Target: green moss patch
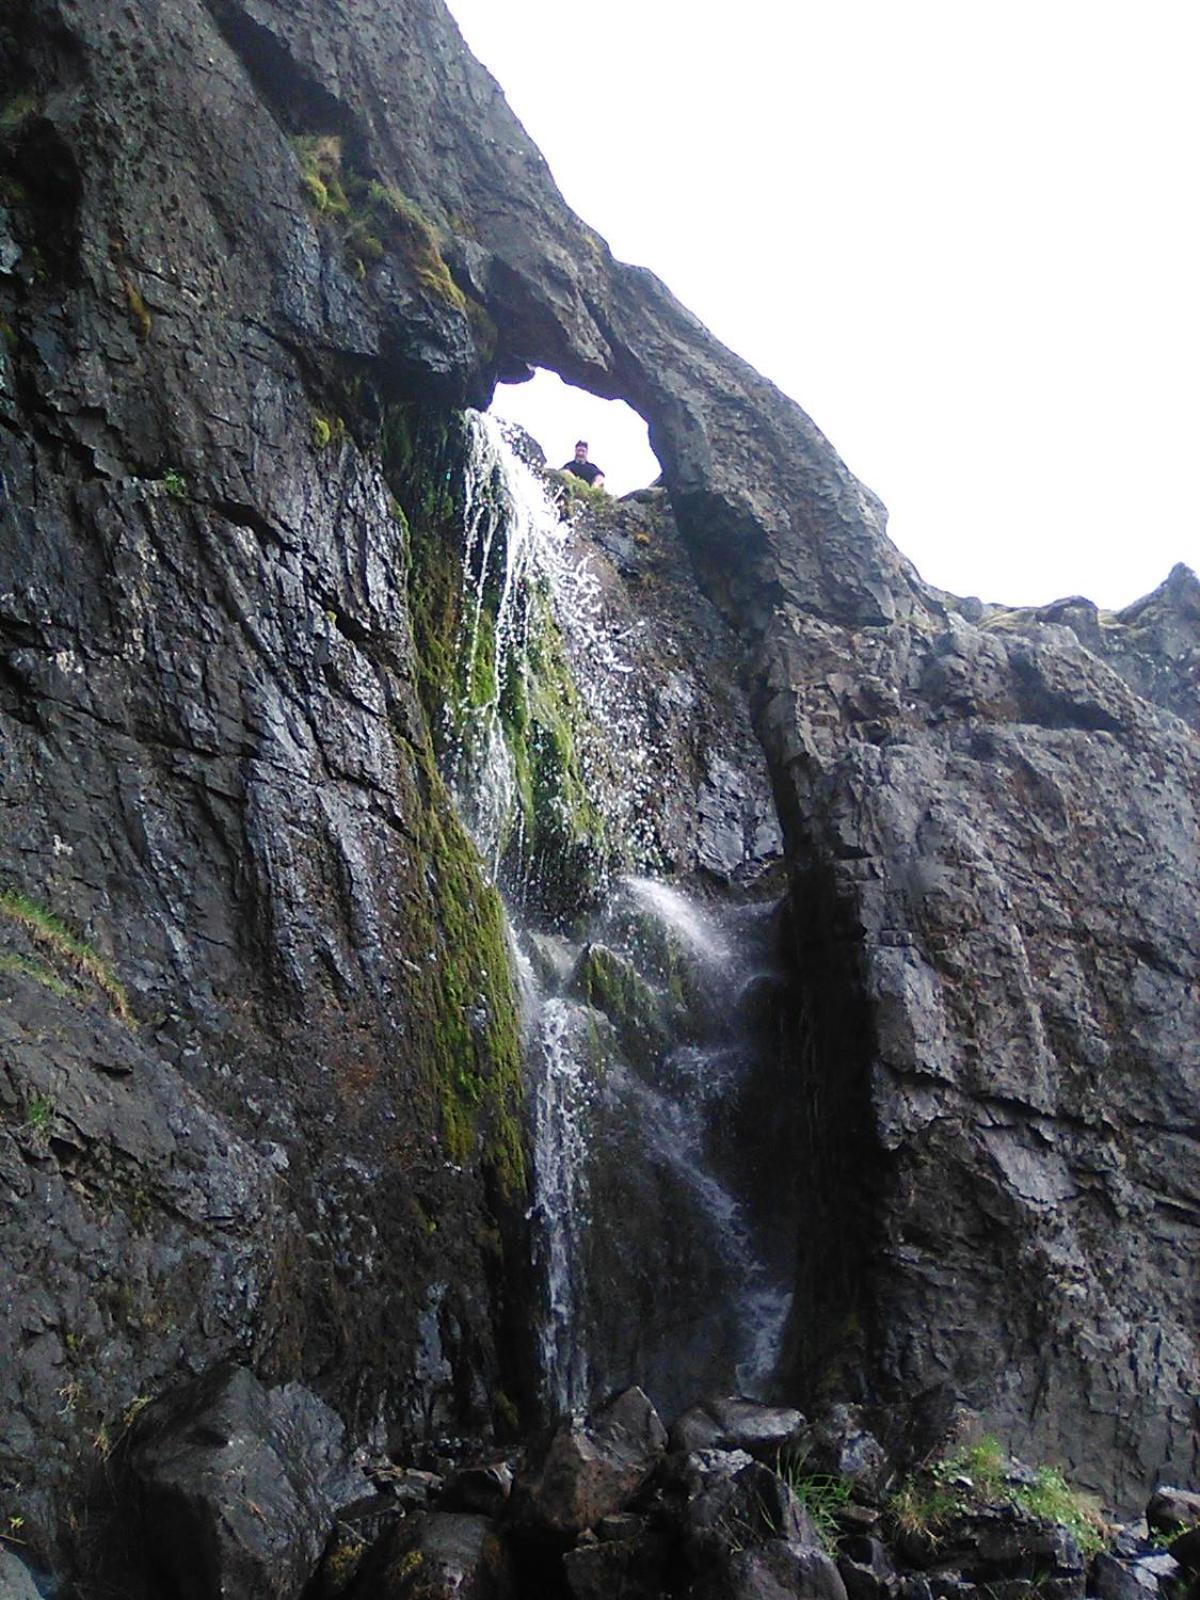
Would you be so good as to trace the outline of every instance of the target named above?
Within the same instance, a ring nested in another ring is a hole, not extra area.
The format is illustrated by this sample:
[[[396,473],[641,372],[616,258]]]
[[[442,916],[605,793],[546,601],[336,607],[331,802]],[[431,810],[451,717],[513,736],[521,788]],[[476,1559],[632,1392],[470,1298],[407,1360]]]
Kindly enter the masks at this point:
[[[334,134],[303,136],[292,141],[299,168],[301,193],[315,221],[338,228],[347,262],[361,280],[391,251],[403,256],[425,293],[467,315],[468,299],[453,278],[442,253],[442,233],[418,204],[397,188],[354,170],[346,159],[342,139]]]

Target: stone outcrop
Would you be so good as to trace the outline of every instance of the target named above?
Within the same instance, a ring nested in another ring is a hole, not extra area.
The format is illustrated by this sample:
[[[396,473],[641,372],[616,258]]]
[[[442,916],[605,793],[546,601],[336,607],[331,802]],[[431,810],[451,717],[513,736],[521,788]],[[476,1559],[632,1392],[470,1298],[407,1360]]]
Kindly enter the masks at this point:
[[[493,81],[466,53],[440,0],[359,0],[353,10],[280,0],[17,1],[0,18],[0,919],[4,933],[0,1172],[5,1187],[0,1482],[50,1538],[59,1487],[83,1477],[145,1396],[237,1349],[267,1378],[305,1377],[364,1431],[411,1438],[511,1419],[524,1200],[513,1006],[497,909],[438,779],[410,609],[408,522],[431,480],[389,489],[396,407],[486,404],[494,381],[538,363],[644,414],[696,577],[735,630],[780,813],[792,883],[790,937],[806,1010],[794,1044],[804,1216],[788,1387],[833,1383],[935,1437],[964,1397],[1028,1454],[1055,1455],[1121,1498],[1157,1475],[1195,1479],[1197,1223],[1200,1218],[1195,577],[1185,571],[1113,620],[1074,600],[1036,614],[961,603],[927,588],[884,536],[884,513],[799,408],[715,341],[649,272],[623,265],[567,207]],[[703,833],[718,871],[736,871],[730,840],[756,803],[718,770]]]
[[[350,1466],[343,1423],[298,1383],[268,1391],[243,1368],[216,1369],[203,1382],[167,1396],[139,1418],[130,1447],[130,1468],[142,1510],[148,1567],[171,1592],[200,1599],[216,1593],[231,1600],[290,1600],[312,1579],[340,1513],[370,1495],[367,1479]]]

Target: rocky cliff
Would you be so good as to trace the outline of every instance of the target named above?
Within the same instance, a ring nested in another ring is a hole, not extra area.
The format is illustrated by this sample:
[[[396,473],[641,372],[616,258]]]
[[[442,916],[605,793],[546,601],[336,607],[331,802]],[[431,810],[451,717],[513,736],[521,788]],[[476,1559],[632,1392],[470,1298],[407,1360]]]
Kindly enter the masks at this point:
[[[0,928],[0,1175],[4,1179],[0,1479],[20,1514],[51,1527],[76,1476],[149,1394],[234,1352],[269,1377],[303,1377],[377,1441],[510,1426],[529,1395],[523,1340],[525,1160],[515,1011],[498,905],[450,803],[435,760],[437,644],[422,552],[453,520],[452,413],[535,363],[645,416],[694,580],[725,619],[773,785],[791,879],[788,943],[802,1015],[794,1039],[800,1246],[786,1381],[797,1395],[828,1385],[934,1433],[962,1397],[1027,1454],[1053,1455],[1118,1499],[1162,1473],[1195,1473],[1198,1155],[1197,588],[1186,570],[1118,618],[1076,601],[1030,613],[966,604],[926,587],[885,537],[885,515],[799,408],[717,343],[648,272],[623,265],[563,203],[536,151],[436,0],[321,5],[267,0],[15,0],[0,19]]]

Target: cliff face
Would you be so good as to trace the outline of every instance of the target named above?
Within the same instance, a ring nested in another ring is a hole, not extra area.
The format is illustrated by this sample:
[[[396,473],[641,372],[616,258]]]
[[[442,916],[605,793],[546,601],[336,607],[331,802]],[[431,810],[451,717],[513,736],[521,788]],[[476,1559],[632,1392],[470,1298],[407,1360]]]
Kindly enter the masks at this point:
[[[836,1371],[847,1391],[938,1421],[959,1394],[1028,1453],[1060,1455],[1085,1479],[1123,1496],[1158,1472],[1193,1472],[1198,1217],[1196,582],[1184,572],[1123,618],[974,610],[925,587],[884,536],[884,513],[796,406],[714,341],[649,273],[620,264],[561,201],[540,158],[436,0],[357,0],[353,6],[202,0],[19,0],[0,21],[0,693],[4,987],[0,1149],[8,1287],[0,1376],[7,1481],[54,1484],[96,1429],[181,1372],[238,1350],[267,1373],[307,1376],[364,1429],[487,1428],[509,1377],[522,1183],[514,1016],[498,915],[437,776],[411,605],[412,538],[438,521],[437,483],[397,438],[396,416],[487,401],[494,380],[540,364],[644,414],[696,578],[736,631],[792,867],[791,931],[808,1010],[794,1075],[808,1118],[797,1154],[807,1198],[790,1356],[797,1385]]]

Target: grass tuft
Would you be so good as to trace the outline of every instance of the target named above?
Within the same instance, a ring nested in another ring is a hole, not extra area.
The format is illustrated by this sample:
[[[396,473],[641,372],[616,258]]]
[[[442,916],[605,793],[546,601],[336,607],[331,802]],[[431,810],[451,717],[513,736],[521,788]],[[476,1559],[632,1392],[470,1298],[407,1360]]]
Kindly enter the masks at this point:
[[[60,998],[72,998],[72,989],[51,968],[26,956],[7,951],[0,953],[0,972],[25,977],[37,982]]]
[[[126,1024],[132,1023],[133,1017],[126,993],[109,962],[92,946],[69,930],[59,918],[17,890],[0,891],[0,914],[22,927],[33,940],[52,955],[84,975],[103,992],[116,1016]]]
[[[836,1554],[839,1531],[838,1515],[852,1499],[852,1485],[848,1480],[827,1474],[805,1472],[802,1460],[781,1456],[776,1467],[777,1472],[806,1510],[823,1549],[831,1556]]]
[[[1014,1463],[995,1436],[988,1435],[909,1475],[891,1498],[889,1509],[899,1531],[935,1537],[951,1520],[989,1505],[1009,1505],[1031,1516],[1063,1527],[1073,1536],[1082,1553],[1089,1558],[1107,1546],[1109,1532],[1095,1500],[1071,1488],[1059,1469],[1045,1464],[1035,1469],[1031,1480],[1014,1472]]]

